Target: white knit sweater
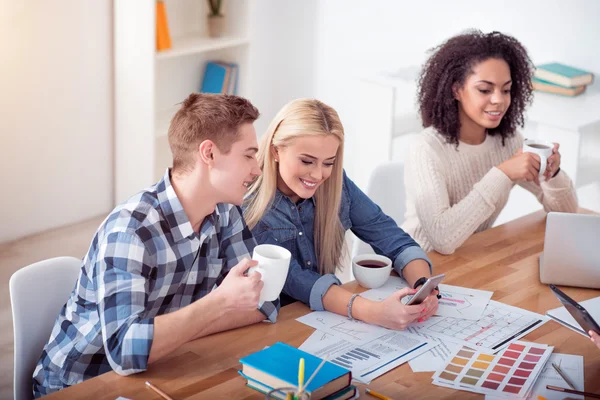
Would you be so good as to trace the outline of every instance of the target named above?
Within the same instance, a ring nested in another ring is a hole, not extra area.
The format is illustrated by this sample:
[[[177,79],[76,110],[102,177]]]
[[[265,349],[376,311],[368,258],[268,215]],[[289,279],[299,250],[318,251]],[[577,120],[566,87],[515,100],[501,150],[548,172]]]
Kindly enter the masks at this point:
[[[411,145],[405,167],[406,209],[405,222],[401,227],[408,233],[427,251],[435,250],[443,254],[451,254],[472,234],[490,228],[507,202],[510,190],[515,185],[497,166],[511,157],[522,145],[523,139],[520,133],[511,138],[507,138],[503,147],[501,137],[487,135],[485,141],[479,145],[470,145],[459,141],[459,146],[447,143],[446,138],[430,127],[424,130]],[[532,182],[521,181],[516,183],[534,194],[546,211],[576,212],[578,207],[575,190],[569,177],[561,170],[557,176],[539,186]]]

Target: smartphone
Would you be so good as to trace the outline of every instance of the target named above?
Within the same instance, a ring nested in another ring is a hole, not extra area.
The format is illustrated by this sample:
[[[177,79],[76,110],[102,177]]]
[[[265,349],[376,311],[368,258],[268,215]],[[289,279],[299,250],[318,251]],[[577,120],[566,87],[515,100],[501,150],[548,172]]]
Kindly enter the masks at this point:
[[[416,294],[411,297],[407,302],[406,305],[413,305],[422,303],[440,283],[441,283],[445,276],[445,274],[442,274],[429,278]]]
[[[551,283],[549,287],[566,309],[573,317],[581,327],[587,336],[590,330],[600,334],[600,326],[587,311],[587,310]]]

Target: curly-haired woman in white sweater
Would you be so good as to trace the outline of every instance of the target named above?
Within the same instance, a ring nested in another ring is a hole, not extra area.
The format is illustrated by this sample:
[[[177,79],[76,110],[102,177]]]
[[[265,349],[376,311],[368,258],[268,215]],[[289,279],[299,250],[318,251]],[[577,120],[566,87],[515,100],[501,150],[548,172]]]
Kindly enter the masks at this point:
[[[538,179],[540,159],[537,155],[521,151],[523,138],[517,131],[517,126],[523,126],[525,106],[532,101],[531,78],[533,67],[525,49],[516,39],[498,32],[484,34],[478,31],[471,31],[452,38],[436,48],[421,72],[418,97],[421,115],[425,128],[411,146],[405,168],[407,202],[406,221],[402,227],[427,251],[434,250],[444,254],[451,254],[472,234],[490,228],[505,205],[512,187],[517,184],[534,194],[546,211],[576,212],[578,205],[573,184],[565,172],[560,170],[561,156],[555,143],[543,180]]]

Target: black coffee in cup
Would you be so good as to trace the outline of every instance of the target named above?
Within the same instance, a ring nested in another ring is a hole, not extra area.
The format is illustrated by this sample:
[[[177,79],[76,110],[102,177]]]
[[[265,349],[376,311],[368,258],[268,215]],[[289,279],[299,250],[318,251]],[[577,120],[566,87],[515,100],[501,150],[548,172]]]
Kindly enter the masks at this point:
[[[380,261],[370,260],[364,260],[356,263],[358,265],[368,268],[380,268],[385,267],[388,265],[387,264]]]

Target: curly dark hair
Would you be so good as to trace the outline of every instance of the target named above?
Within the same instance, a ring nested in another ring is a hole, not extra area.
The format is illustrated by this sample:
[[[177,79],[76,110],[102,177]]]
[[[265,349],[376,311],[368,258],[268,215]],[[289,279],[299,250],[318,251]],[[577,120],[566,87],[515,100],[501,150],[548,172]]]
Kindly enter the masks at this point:
[[[453,87],[456,83],[462,87],[475,65],[490,58],[503,59],[509,66],[512,80],[511,95],[511,104],[498,127],[487,130],[490,135],[501,135],[503,145],[506,138],[514,135],[517,126],[523,127],[525,107],[533,100],[531,81],[534,67],[523,45],[513,37],[497,32],[493,32],[485,34],[478,30],[471,30],[451,38],[439,46],[430,50],[433,53],[424,65],[419,78],[418,89],[418,97],[419,109],[424,127],[433,126],[436,130],[447,138],[448,142],[458,145],[458,138],[460,130],[460,123],[458,113],[458,102],[453,95]]]

